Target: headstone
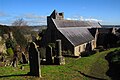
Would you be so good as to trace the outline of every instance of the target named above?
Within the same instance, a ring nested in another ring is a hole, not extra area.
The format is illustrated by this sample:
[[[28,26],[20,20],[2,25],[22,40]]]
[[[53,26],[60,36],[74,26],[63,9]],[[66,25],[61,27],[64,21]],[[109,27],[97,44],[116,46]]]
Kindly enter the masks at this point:
[[[27,64],[28,63],[25,55],[23,51],[22,54],[22,62],[23,64]]]
[[[41,77],[41,73],[40,64],[40,54],[35,43],[33,42],[30,43],[29,51],[29,55],[30,67],[30,73],[29,74],[33,76]]]
[[[19,54],[15,53],[14,54],[12,65],[14,67],[16,67],[18,63],[18,55]]]
[[[56,57],[54,59],[54,63],[58,65],[64,65],[65,63],[65,59],[62,55],[61,40],[56,40]]]
[[[3,62],[5,61],[5,57],[3,55],[0,61]]]
[[[51,46],[47,46],[46,51],[46,63],[48,64],[52,64],[53,63],[52,58],[52,47]]]
[[[46,59],[46,48],[45,47],[41,47],[37,49],[40,51],[40,56],[42,59]]]
[[[16,56],[13,60],[12,66],[15,67],[17,66],[17,60]]]

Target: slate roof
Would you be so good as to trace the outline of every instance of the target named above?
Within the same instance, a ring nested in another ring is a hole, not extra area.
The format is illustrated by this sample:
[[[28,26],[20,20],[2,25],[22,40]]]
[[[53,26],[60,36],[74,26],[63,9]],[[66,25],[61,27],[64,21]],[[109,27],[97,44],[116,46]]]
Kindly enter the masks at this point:
[[[75,27],[68,27],[66,28],[58,28],[58,29],[70,42],[75,46],[88,42],[93,40],[94,38],[88,30],[87,28]]]
[[[58,28],[72,27],[84,27],[97,28],[101,28],[101,27],[98,22],[92,22],[94,21],[90,22],[92,21],[86,21],[72,20],[63,20],[53,19],[53,20]]]

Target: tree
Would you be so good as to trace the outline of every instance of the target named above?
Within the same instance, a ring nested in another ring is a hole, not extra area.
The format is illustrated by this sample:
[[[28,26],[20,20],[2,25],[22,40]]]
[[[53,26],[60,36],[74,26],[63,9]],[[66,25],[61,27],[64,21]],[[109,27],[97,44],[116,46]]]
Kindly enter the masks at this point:
[[[15,20],[12,24],[12,26],[27,26],[27,22],[22,18]]]
[[[14,31],[14,36],[18,44],[23,47],[26,47],[27,43],[27,41],[24,36],[21,32],[20,29],[16,29],[15,33]]]
[[[7,39],[5,45],[6,43],[6,48],[9,49],[7,48],[12,48],[14,51],[17,44],[16,40],[15,39],[11,40],[13,39]]]

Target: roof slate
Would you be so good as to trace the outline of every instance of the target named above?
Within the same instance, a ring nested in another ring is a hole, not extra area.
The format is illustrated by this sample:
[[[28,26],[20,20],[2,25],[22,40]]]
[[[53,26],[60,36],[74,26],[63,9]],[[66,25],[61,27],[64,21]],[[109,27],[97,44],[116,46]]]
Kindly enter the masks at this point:
[[[63,20],[53,19],[56,24],[57,27],[59,28],[72,27],[84,27],[97,28],[101,28],[101,27],[98,22],[92,22],[94,21],[90,22],[92,21],[86,21],[72,20]]]
[[[58,28],[58,29],[70,42],[75,46],[88,42],[94,39],[94,38],[88,30],[87,28],[75,27],[69,27],[67,28]]]

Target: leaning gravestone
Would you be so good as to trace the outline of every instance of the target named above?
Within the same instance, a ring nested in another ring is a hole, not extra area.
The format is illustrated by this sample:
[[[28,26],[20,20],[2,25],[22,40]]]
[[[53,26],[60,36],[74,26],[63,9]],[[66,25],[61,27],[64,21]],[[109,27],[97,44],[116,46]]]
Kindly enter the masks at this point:
[[[36,45],[34,42],[31,42],[30,45],[29,50],[29,54],[30,68],[30,73],[29,74],[33,76],[41,77],[41,73],[40,64],[40,55]]]
[[[53,63],[52,58],[52,47],[48,45],[46,49],[46,63],[48,64],[52,64]]]
[[[61,40],[56,40],[56,57],[54,59],[54,63],[58,65],[64,65],[65,63],[65,59],[62,55]]]

